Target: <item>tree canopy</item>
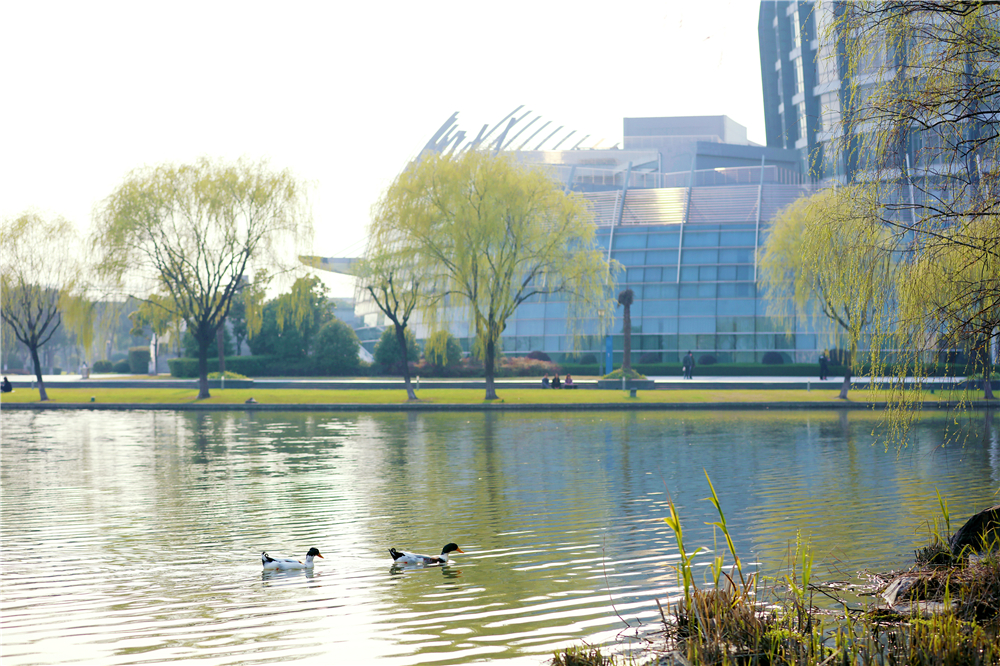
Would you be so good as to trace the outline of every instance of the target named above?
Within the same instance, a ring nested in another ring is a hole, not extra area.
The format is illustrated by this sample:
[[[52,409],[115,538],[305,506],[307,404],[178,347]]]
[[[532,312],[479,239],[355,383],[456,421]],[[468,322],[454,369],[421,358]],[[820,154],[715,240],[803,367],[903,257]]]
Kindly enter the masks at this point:
[[[883,251],[887,235],[868,215],[869,207],[856,204],[855,194],[832,188],[798,200],[779,213],[769,230],[760,259],[761,279],[768,298],[768,313],[784,321],[788,332],[794,332],[795,322],[812,320],[820,331],[826,330],[832,340],[842,339],[846,342],[849,359],[840,398],[846,398],[860,341],[870,326],[884,317],[888,306],[893,265],[891,255]]]
[[[879,366],[881,348],[898,349],[919,372],[921,357],[944,346],[983,351],[1000,326],[1000,129],[1000,2],[918,0],[895,2],[861,0],[844,4],[844,11],[831,27],[840,40],[840,52],[851,87],[839,133],[839,148],[855,186],[849,191],[858,205],[867,205],[867,215],[892,234],[882,248],[897,258],[896,286],[898,317],[875,331],[876,343],[871,346],[874,365]],[[978,353],[986,379],[987,398],[991,395],[988,382],[991,363],[989,354]]]
[[[100,275],[184,321],[199,346],[199,399],[209,397],[207,378],[207,350],[228,313],[234,297],[245,277],[264,269],[270,276],[294,267],[295,245],[305,243],[311,236],[311,225],[304,210],[302,185],[287,171],[274,171],[265,164],[243,160],[230,164],[203,159],[190,164],[138,168],[104,201],[96,217],[96,229],[92,243],[99,260]],[[261,302],[247,303],[250,310],[260,308]],[[248,315],[248,320],[259,325],[259,318]]]
[[[571,322],[586,316],[606,327],[616,305],[610,289],[611,277],[608,264],[594,244],[595,227],[583,198],[566,192],[544,171],[519,164],[512,157],[471,151],[458,155],[426,154],[397,177],[384,196],[381,211],[387,234],[407,255],[415,278],[440,297],[426,308],[440,318],[449,305],[465,312],[476,337],[476,350],[484,363],[486,375],[486,399],[496,399],[494,378],[500,350],[500,337],[518,306],[532,298],[558,298],[566,301]]]
[[[48,400],[43,378],[39,349],[52,339],[63,323],[63,312],[68,302],[75,297],[81,282],[81,270],[75,257],[78,241],[73,224],[62,218],[46,219],[35,213],[28,212],[14,219],[4,219],[0,225],[0,313],[3,324],[2,333],[5,337],[11,335],[26,346],[34,365],[40,401]]]

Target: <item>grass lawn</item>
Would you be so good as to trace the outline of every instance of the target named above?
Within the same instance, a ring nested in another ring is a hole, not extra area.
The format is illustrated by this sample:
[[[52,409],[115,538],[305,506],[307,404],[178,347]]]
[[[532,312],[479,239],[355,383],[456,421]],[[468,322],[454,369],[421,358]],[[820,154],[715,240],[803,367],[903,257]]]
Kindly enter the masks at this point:
[[[791,402],[843,403],[837,399],[838,390],[791,390],[775,389],[753,390],[669,390],[639,391],[637,399],[620,390],[575,390],[505,389],[499,386],[498,393],[501,401],[508,404],[552,404],[673,403],[688,404],[711,403],[765,403],[778,405]],[[251,397],[261,404],[397,404],[406,402],[406,392],[401,389],[355,389],[333,390],[307,389],[255,389],[212,389],[211,397],[201,404],[241,404]],[[67,388],[47,387],[50,402],[72,404],[93,402],[122,404],[188,404],[197,402],[197,389],[154,388]],[[485,404],[483,389],[425,389],[418,392],[419,401],[431,404]],[[934,401],[982,400],[983,392],[945,391],[921,391],[921,399]],[[877,391],[874,395],[865,388],[851,391],[848,403],[884,402],[891,398],[887,391]],[[17,389],[12,393],[2,395],[2,403],[38,403],[38,389]]]

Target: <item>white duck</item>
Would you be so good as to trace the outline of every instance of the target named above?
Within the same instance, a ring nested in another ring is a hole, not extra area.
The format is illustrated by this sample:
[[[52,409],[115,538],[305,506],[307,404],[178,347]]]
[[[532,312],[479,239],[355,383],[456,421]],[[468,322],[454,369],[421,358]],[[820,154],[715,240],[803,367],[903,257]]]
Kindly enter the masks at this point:
[[[394,548],[390,548],[389,551],[394,560],[394,564],[404,565],[409,564],[445,564],[449,563],[449,553],[455,552],[464,553],[455,543],[449,543],[443,547],[440,556],[433,556],[407,552],[403,551],[399,551]]]
[[[308,552],[304,562],[291,558],[273,558],[263,551],[261,558],[264,570],[286,570],[312,568],[314,564],[314,557],[324,558],[316,547],[312,547]]]

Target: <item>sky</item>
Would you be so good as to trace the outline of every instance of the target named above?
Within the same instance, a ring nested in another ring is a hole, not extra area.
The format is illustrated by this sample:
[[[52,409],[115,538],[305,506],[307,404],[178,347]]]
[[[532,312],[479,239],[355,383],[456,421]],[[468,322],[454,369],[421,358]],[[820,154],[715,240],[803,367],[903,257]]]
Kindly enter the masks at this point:
[[[396,175],[455,111],[461,128],[474,136],[483,124],[495,124],[520,104],[549,120],[610,145],[621,141],[623,117],[724,114],[747,127],[750,141],[765,143],[755,0],[602,2],[549,0],[490,2],[355,2],[211,0],[163,2],[53,1],[0,2],[0,217],[15,217],[28,210],[65,217],[87,232],[93,212],[133,168],[202,158],[267,160],[273,168],[289,170],[306,183],[315,231],[313,254],[335,257],[361,255],[371,206]],[[352,297],[351,279],[325,274],[333,297]]]

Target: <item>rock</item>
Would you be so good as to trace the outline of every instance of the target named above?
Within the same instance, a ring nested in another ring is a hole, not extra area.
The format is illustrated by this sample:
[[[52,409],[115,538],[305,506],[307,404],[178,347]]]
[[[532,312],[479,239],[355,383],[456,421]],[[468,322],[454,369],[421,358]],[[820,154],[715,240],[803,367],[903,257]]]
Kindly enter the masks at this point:
[[[949,540],[949,546],[953,553],[957,554],[964,549],[970,549],[974,551],[987,550],[995,546],[1000,535],[1000,505],[996,505],[972,516]]]
[[[897,600],[901,600],[910,596],[914,587],[920,583],[925,581],[925,577],[918,574],[905,574],[896,578],[882,591],[881,595],[890,606],[896,605]]]

